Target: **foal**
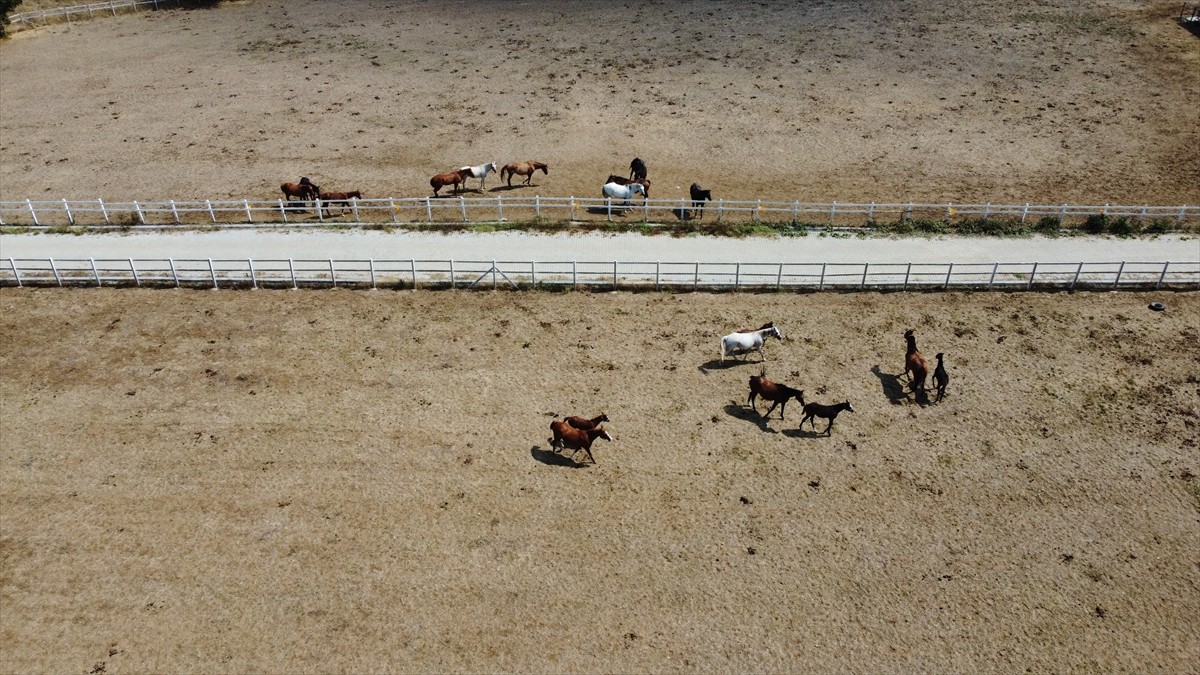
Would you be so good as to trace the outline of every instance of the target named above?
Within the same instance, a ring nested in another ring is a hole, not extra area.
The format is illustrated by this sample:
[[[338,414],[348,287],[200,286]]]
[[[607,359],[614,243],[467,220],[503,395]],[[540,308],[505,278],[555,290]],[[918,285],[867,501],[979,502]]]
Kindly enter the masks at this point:
[[[935,402],[939,402],[943,399],[949,379],[948,373],[944,367],[943,362],[943,353],[936,353],[937,365],[933,374],[933,380],[937,390],[937,394]]]
[[[605,422],[609,421],[608,415],[603,414],[591,419],[578,416],[570,416],[563,419],[570,426],[576,429],[585,430],[593,429]]]
[[[814,417],[820,417],[830,420],[825,433],[831,436],[831,429],[834,421],[837,415],[844,410],[851,412],[855,411],[848,400],[843,402],[832,405],[823,405],[815,402],[804,405],[803,411],[805,415],[800,424],[801,430],[805,421],[809,421],[815,433],[815,424]]]

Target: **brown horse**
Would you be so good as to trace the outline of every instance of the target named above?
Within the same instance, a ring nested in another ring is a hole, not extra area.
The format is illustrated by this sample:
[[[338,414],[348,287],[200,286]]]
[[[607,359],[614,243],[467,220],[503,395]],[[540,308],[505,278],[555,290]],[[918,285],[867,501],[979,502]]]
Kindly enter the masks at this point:
[[[914,331],[910,329],[904,333],[907,345],[906,349],[904,373],[910,377],[910,388],[914,393],[923,394],[925,382],[928,371],[927,363],[917,348]]]
[[[302,178],[300,183],[294,183],[288,182],[281,184],[280,189],[284,193],[286,201],[292,201],[293,196],[303,202],[306,202],[316,198],[319,192],[319,187],[307,181],[307,178]]]
[[[433,189],[434,197],[439,196],[438,191],[447,185],[453,185],[453,190],[455,193],[459,192],[459,186],[464,185],[467,177],[472,176],[468,167],[467,171],[462,169],[441,173],[434,176],[430,179],[430,184]]]
[[[515,162],[507,164],[500,170],[500,177],[503,181],[507,175],[507,183],[511,188],[511,180],[514,175],[519,175],[527,177],[524,182],[525,185],[531,185],[531,181],[536,170],[542,170],[544,174],[548,174],[548,165],[544,163],[531,160],[523,162]]]
[[[610,174],[605,181],[607,183],[615,183],[624,186],[636,183],[642,185],[644,189],[644,198],[648,199],[651,182],[645,178],[633,179],[633,180],[612,174]]]
[[[362,199],[362,192],[357,190],[345,192],[318,192],[318,199],[322,202],[326,209],[339,204],[342,208],[342,214],[349,205],[351,199]]]

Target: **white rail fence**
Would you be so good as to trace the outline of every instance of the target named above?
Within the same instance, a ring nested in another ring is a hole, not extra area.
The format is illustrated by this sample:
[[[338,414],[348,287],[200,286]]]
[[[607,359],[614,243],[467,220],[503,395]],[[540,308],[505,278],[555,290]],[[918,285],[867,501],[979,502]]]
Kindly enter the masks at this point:
[[[0,258],[0,286],[72,286],[230,288],[471,288],[712,291],[924,290],[967,289],[990,290],[1200,290],[1200,260],[1179,262],[879,263],[782,263],[619,261],[537,261],[376,259],[108,259]]]
[[[143,10],[158,10],[167,6],[182,6],[182,0],[112,0],[114,1],[52,8],[9,14],[10,29],[25,29],[47,25],[53,22],[62,22],[71,23],[75,20],[92,19],[98,16],[117,16],[119,12],[127,12]]]
[[[800,223],[837,227],[871,226],[878,222],[930,221],[954,224],[973,219],[1033,223],[1048,219],[1062,228],[1080,224],[1097,215],[1175,230],[1200,221],[1200,206],[982,204],[876,203],[819,203],[716,200],[707,204],[702,212],[685,199],[635,201],[629,204],[607,198],[471,196],[362,199],[336,205],[290,201],[217,200],[149,202],[106,202],[102,199],[0,201],[0,225],[42,228],[81,226],[96,228],[160,228],[226,225],[232,226],[309,227],[327,225],[385,226],[554,221],[586,222],[671,223],[682,221]]]

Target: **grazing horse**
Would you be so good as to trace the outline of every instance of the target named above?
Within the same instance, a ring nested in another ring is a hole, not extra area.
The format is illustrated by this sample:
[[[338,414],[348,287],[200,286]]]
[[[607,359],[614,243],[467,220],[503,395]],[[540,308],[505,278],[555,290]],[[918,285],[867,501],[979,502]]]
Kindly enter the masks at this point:
[[[362,199],[362,192],[356,190],[345,192],[318,192],[318,200],[322,203],[326,209],[335,205],[341,205],[343,214],[350,203],[350,200]]]
[[[949,380],[949,376],[943,364],[943,353],[936,353],[937,365],[933,374],[933,378],[937,391],[936,402],[940,402],[944,397],[946,388]]]
[[[532,177],[537,170],[542,170],[544,174],[548,175],[548,164],[530,160],[523,162],[514,162],[506,164],[499,172],[501,180],[504,180],[507,173],[507,183],[510,188],[513,175],[527,176],[524,182],[525,185],[531,185]]]
[[[832,405],[825,405],[817,403],[809,403],[804,405],[803,409],[805,417],[801,421],[800,426],[801,430],[805,421],[809,421],[815,433],[815,424],[814,417],[820,417],[830,421],[824,433],[831,435],[831,431],[832,425],[836,417],[840,412],[844,411],[855,412],[848,400],[843,402]]]
[[[630,164],[630,179],[645,179],[647,176],[647,167],[643,160],[635,157]]]
[[[907,343],[904,373],[910,377],[910,390],[914,392],[923,392],[926,378],[928,371],[926,361],[917,349],[914,331],[910,329],[903,333]]]
[[[704,201],[712,201],[711,190],[702,189],[698,183],[693,183],[690,187],[690,195],[693,209],[699,211],[699,217],[703,219],[704,205]]]
[[[466,172],[466,177],[480,178],[481,182],[480,190],[483,189],[487,175],[497,170],[495,162],[490,162],[476,166],[468,166],[460,167],[459,171]]]
[[[750,376],[749,381],[750,392],[747,401],[757,413],[756,403],[757,397],[761,396],[764,401],[771,401],[772,405],[762,417],[768,417],[778,405],[781,411],[781,420],[783,420],[787,401],[794,398],[803,406],[805,405],[803,390],[798,390],[781,383],[775,383],[765,377],[765,365],[758,376]]]
[[[565,449],[572,449],[572,459],[579,450],[584,450],[594,465],[595,461],[590,451],[591,444],[597,438],[602,438],[608,441],[613,441],[612,437],[602,426],[591,429],[577,429],[562,421],[554,420],[550,426],[553,436],[549,441],[552,448],[558,450]]]
[[[565,422],[572,427],[582,430],[587,430],[595,428],[604,422],[608,422],[609,418],[604,413],[594,418],[587,418],[576,416],[571,416],[564,418]]]
[[[603,196],[613,198],[624,200],[624,205],[629,205],[632,196],[641,193],[645,198],[646,194],[645,187],[639,183],[632,183],[628,185],[622,185],[615,183],[606,183],[602,189]]]
[[[639,184],[643,186],[644,190],[644,197],[648,199],[648,195],[651,184],[649,180],[644,178],[631,180],[620,176],[610,174],[606,179],[606,183],[615,183],[618,185],[626,186],[634,184]]]
[[[723,363],[726,356],[745,354],[756,350],[765,362],[765,354],[763,347],[766,337],[773,337],[782,340],[781,334],[777,327],[771,326],[770,327],[748,332],[736,332],[725,336],[721,339],[720,350],[720,358]]]
[[[458,170],[441,173],[434,176],[430,179],[430,184],[433,189],[434,197],[439,196],[438,191],[443,187],[447,185],[453,185],[453,190],[456,194],[459,190],[459,185],[464,184],[467,176],[462,169]]]
[[[284,193],[286,201],[292,201],[293,197],[299,198],[300,201],[306,202],[316,198],[319,192],[319,186],[312,184],[307,177],[302,177],[299,183],[286,182],[280,185],[280,190]]]

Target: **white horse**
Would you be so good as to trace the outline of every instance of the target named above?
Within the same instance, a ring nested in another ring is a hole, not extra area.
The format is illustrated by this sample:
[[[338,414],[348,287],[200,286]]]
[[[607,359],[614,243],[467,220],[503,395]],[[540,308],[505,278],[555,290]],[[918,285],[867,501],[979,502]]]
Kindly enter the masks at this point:
[[[633,195],[640,194],[645,197],[645,187],[639,183],[631,183],[627,185],[622,185],[612,182],[604,184],[602,191],[605,197],[614,198],[623,200],[626,205],[628,205]]]
[[[497,171],[495,161],[490,163],[474,166],[466,166],[460,167],[459,171],[469,172],[469,176],[475,178],[479,178],[481,181],[480,191],[483,189],[487,175]]]
[[[772,336],[782,341],[781,333],[776,326],[770,326],[750,332],[735,332],[725,336],[721,339],[720,354],[722,363],[727,355],[731,356],[748,353],[752,351],[758,351],[764,362],[766,360],[763,346],[766,338]]]

